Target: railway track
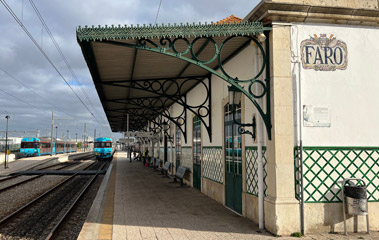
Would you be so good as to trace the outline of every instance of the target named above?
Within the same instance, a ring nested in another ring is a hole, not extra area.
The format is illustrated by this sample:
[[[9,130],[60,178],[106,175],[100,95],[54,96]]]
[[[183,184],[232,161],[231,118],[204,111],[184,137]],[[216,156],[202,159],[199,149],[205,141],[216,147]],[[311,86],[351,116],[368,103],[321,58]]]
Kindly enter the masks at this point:
[[[0,180],[0,193],[23,184],[24,184],[44,176],[44,174],[42,174],[35,176],[22,176],[22,174],[17,174]],[[48,166],[41,168],[37,169],[40,170],[51,169],[56,170],[60,170],[79,164],[75,162],[63,164],[61,163]]]
[[[39,167],[48,163],[45,163],[47,162],[43,163],[42,163],[27,169],[28,170],[38,170],[53,169],[57,170],[69,167],[73,165],[78,164],[77,162],[67,162],[54,164],[43,167]],[[10,181],[8,180],[14,179],[22,175],[23,174],[11,174],[10,176],[6,176],[6,177],[0,179],[0,184],[2,184],[3,182]],[[58,167],[59,168],[54,168],[58,166]],[[62,168],[59,167],[60,166],[62,166]],[[68,164],[70,165],[67,165]]]
[[[107,163],[105,162],[94,162],[96,163],[86,168],[90,170],[97,169],[97,173],[91,176],[86,175],[86,176],[75,174],[65,180],[48,191],[42,194],[14,212],[0,220],[0,239],[18,239],[22,238],[29,239],[49,239],[54,238],[57,230],[81,197],[97,177],[100,171],[102,171]]]

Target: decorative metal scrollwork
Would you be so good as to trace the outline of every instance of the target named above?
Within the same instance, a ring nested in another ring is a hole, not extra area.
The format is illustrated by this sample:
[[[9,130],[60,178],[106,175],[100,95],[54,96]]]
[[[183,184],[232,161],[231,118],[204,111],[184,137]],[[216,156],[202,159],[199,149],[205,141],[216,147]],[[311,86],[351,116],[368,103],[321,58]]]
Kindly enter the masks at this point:
[[[135,99],[115,100],[111,100],[114,102],[135,106],[137,108],[128,108],[124,110],[117,110],[119,111],[123,111],[128,113],[132,115],[138,119],[139,118],[147,120],[153,122],[161,128],[163,123],[161,118],[162,116],[168,119],[174,123],[180,130],[186,138],[186,108],[183,108],[178,116],[173,116],[168,110],[161,107],[154,107],[155,105],[162,106],[166,106],[166,101],[169,99],[155,98],[133,98]],[[159,122],[156,121],[157,115],[160,120]]]
[[[133,44],[111,40],[104,41],[104,43],[144,50],[166,55],[180,59],[204,69],[220,78],[239,89],[242,93],[248,97],[257,109],[265,124],[269,140],[271,137],[270,101],[270,80],[268,51],[269,43],[267,38],[265,49],[257,39],[249,35],[233,34],[219,43],[211,36],[203,37],[196,37],[191,40],[184,37],[177,37],[173,38],[163,37],[158,41],[154,41],[150,39],[144,38],[138,39],[136,44]],[[244,47],[252,42],[256,45],[262,57],[262,65],[256,75],[247,79],[241,79],[237,77],[232,77],[226,70],[223,65],[224,64],[222,54],[226,44],[237,38],[244,38],[246,41]],[[209,45],[214,48],[214,54],[208,59],[203,60],[200,57],[201,52]],[[265,112],[256,99],[262,98],[266,95],[266,107]],[[144,82],[142,85],[153,90],[152,86],[158,83],[153,81],[151,82]],[[158,84],[155,90],[160,91],[163,95],[167,94],[162,87],[165,84]],[[254,93],[253,87],[257,84],[262,89],[262,93]],[[200,115],[200,110],[204,105],[197,107],[197,114],[203,122],[204,116]],[[217,58],[217,66],[221,71],[208,65],[214,62]],[[194,46],[201,40],[205,40],[203,44],[199,49]],[[173,85],[177,84],[177,93],[180,93],[180,85],[174,80]],[[179,50],[175,43],[182,42],[182,49]],[[209,115],[210,109],[208,107],[205,116]],[[185,107],[189,107],[188,105],[181,103]],[[139,84],[138,82],[133,83],[135,86]],[[244,86],[247,84],[248,86],[245,90]],[[198,49],[197,53],[193,49]],[[264,71],[267,74],[263,75]],[[208,133],[211,131],[207,129]]]
[[[248,134],[252,137],[255,142],[256,138],[256,120],[255,116],[254,116],[251,124],[241,124],[237,122],[233,122],[238,125],[238,132],[241,134]],[[252,127],[252,132],[246,129],[245,127]]]
[[[186,116],[187,110],[198,116],[201,120],[206,129],[211,140],[212,139],[211,120],[211,82],[208,78],[208,84],[201,78],[187,78],[178,80],[176,79],[142,80],[137,80],[133,81],[129,84],[125,81],[112,81],[102,83],[106,85],[128,88],[149,92],[158,97],[142,98],[116,99],[105,100],[108,101],[129,105],[138,106],[143,109],[148,109],[154,116],[158,116],[160,114],[172,121],[179,127],[183,134],[186,142],[187,142],[186,126]],[[198,86],[202,86],[207,94],[206,95],[199,104],[188,104],[185,92],[185,88],[190,85],[193,85],[194,81]],[[178,116],[171,116],[171,113],[167,110],[167,106],[171,105],[172,103],[176,103],[184,107]],[[204,120],[208,116],[208,123]],[[133,114],[137,114],[134,111]]]

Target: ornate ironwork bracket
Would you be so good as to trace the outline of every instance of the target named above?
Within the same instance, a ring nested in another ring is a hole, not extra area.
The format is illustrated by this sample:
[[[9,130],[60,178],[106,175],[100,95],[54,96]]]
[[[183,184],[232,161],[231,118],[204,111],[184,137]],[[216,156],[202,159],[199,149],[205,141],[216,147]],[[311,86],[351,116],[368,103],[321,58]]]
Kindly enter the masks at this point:
[[[252,137],[255,142],[256,138],[256,117],[254,116],[251,124],[244,124],[238,123],[235,119],[234,115],[235,113],[233,109],[233,123],[237,125],[238,125],[238,132],[241,134],[248,134]],[[246,127],[252,127],[252,132],[246,129]]]
[[[175,124],[180,130],[185,138],[186,140],[187,136],[186,129],[187,129],[186,112],[186,108],[183,108],[182,112],[177,116],[171,116],[171,113],[166,109],[161,110],[162,108],[153,106],[159,104],[157,105],[165,106],[168,98],[134,98],[132,99],[121,99],[105,100],[117,103],[131,105],[137,107],[132,109],[130,108],[125,109],[113,110],[114,111],[122,112],[126,112],[146,121],[151,121],[154,125],[154,131],[157,131],[157,129],[162,129],[163,122],[162,120],[162,116]],[[182,102],[186,103],[185,96],[181,96]],[[158,119],[155,117],[158,116]]]
[[[86,41],[100,42],[158,53],[180,59],[204,69],[208,72],[215,75],[239,89],[246,95],[257,109],[264,121],[269,139],[271,139],[270,95],[269,48],[268,36],[266,39],[265,51],[260,42],[253,36],[257,34],[267,33],[272,28],[265,27],[259,22],[242,22],[237,24],[196,24],[164,25],[160,26],[156,25],[130,26],[107,26],[77,28],[77,38],[85,52],[89,45],[82,43]],[[221,59],[222,51],[227,43],[236,38],[245,38],[248,44],[253,41],[257,46],[262,55],[263,63],[261,69],[257,75],[249,79],[243,80],[237,77],[233,77],[227,73],[223,66],[224,62]],[[197,42],[199,45],[201,39],[206,39],[206,45],[199,49],[208,48],[209,43],[214,51],[214,56],[205,61],[198,57],[201,51],[195,53],[194,46]],[[261,86],[264,91],[260,94],[254,93],[252,89],[255,85]],[[264,108],[255,100],[266,97],[266,108]],[[179,42],[187,44],[187,48],[184,49],[176,45]],[[208,66],[208,64],[217,61],[218,65],[217,68]],[[215,41],[225,36],[229,36],[219,44]],[[132,39],[136,41],[135,44],[120,41]],[[102,100],[104,95],[101,91],[99,95]],[[95,72],[95,79],[99,78],[98,73]],[[93,53],[89,53],[89,57],[93,59]],[[248,85],[247,89],[243,89],[243,85]],[[94,68],[95,64],[91,62],[91,67]],[[263,71],[267,72],[264,77]],[[210,121],[208,126],[212,125]]]
[[[236,34],[227,38],[219,45],[217,43],[212,36],[204,37],[196,37],[191,41],[184,37],[176,37],[172,39],[165,37],[160,38],[158,43],[146,38],[142,38],[138,39],[136,44],[132,44],[128,43],[105,39],[103,39],[103,43],[149,51],[179,59],[204,69],[222,79],[240,90],[254,105],[264,121],[269,141],[271,138],[271,127],[272,129],[270,111],[270,82],[269,49],[269,43],[268,32],[265,32],[266,38],[265,50],[262,45],[256,38],[251,36]],[[236,38],[245,38],[247,43],[254,42],[262,56],[262,65],[258,73],[250,79],[241,79],[237,77],[232,77],[226,70],[223,65],[224,63],[221,58],[223,49],[227,43]],[[194,52],[194,45],[201,39],[206,39],[214,50],[214,56],[207,60],[201,60],[197,54],[200,54]],[[178,51],[175,44],[179,42],[184,42],[187,46],[184,50]],[[266,108],[264,111],[257,101],[257,99],[266,98]],[[259,85],[263,89],[261,93],[254,93],[253,86]],[[217,60],[218,65],[217,68],[212,68],[207,65]],[[203,118],[204,116],[200,116],[200,118],[204,124]],[[207,129],[211,139],[210,129]],[[244,85],[248,85],[246,89],[244,89]],[[264,78],[264,80],[260,80],[260,78]]]
[[[114,81],[104,82],[103,85],[108,85],[133,89],[148,92],[160,97],[150,98],[118,99],[112,100],[105,100],[107,101],[111,101],[123,104],[130,104],[149,109],[157,114],[161,114],[168,119],[173,122],[180,128],[184,136],[185,142],[187,142],[186,125],[186,118],[187,110],[198,116],[207,130],[211,142],[212,140],[212,119],[211,108],[212,104],[211,99],[211,81],[208,77],[208,86],[202,78],[188,78],[186,79],[182,79],[180,83],[175,79],[157,80],[153,79],[143,80],[138,80],[130,82],[124,81]],[[187,98],[184,92],[183,87],[191,81],[195,81],[197,85],[202,86],[207,94],[200,104],[196,105],[187,104]],[[167,109],[164,109],[169,101],[174,102],[182,106],[183,110],[179,116],[172,116]],[[170,85],[173,93],[169,94],[164,87],[165,86]],[[162,112],[154,111],[155,106],[164,110],[160,111]],[[208,118],[208,122],[204,121],[207,116]]]

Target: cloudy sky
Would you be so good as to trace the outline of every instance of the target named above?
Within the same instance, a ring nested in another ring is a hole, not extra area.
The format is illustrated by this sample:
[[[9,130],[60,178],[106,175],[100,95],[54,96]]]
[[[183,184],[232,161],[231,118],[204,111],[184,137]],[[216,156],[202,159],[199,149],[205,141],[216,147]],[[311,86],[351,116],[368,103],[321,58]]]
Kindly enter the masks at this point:
[[[9,114],[9,130],[18,132],[11,132],[10,135],[19,135],[23,131],[32,131],[25,136],[33,136],[33,131],[39,130],[41,136],[50,134],[52,109],[54,108],[59,139],[69,131],[69,137],[74,138],[77,132],[78,139],[82,137],[85,122],[87,126],[87,134],[93,137],[94,129],[103,136],[111,136],[118,139],[119,134],[111,134],[110,128],[79,46],[76,40],[76,27],[88,25],[149,24],[155,22],[160,0],[111,0],[107,1],[91,0],[66,0],[62,1],[54,0],[0,0],[0,136],[4,136],[5,126],[5,116]],[[260,0],[163,0],[156,23],[215,22],[233,14],[238,17],[243,18],[255,7]],[[62,58],[34,9],[33,4],[38,11],[49,29],[66,60]],[[21,23],[34,39],[34,43],[21,27]],[[36,43],[53,64],[49,63],[35,44]],[[13,12],[14,18],[9,12]],[[19,24],[15,19],[19,18]]]

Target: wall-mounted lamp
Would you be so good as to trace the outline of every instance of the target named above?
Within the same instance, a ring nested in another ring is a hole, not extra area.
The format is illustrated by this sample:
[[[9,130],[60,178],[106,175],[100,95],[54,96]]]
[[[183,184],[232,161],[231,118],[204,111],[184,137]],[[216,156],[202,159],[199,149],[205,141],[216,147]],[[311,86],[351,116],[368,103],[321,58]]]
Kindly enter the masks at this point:
[[[266,40],[266,38],[265,34],[261,33],[257,36],[259,42],[262,43]]]
[[[242,93],[242,91],[233,85],[228,87],[229,99],[229,104],[234,105],[239,105],[241,101]]]
[[[235,119],[235,111],[236,105],[239,105],[241,101],[242,94],[241,90],[234,86],[229,86],[228,88],[229,100],[229,104],[232,105],[232,108],[233,124],[239,125],[238,130],[240,134],[247,134],[251,135],[255,142],[256,136],[256,119],[254,115],[251,124],[244,124],[238,123]],[[251,131],[245,129],[244,127],[252,127],[252,132],[249,132]]]

